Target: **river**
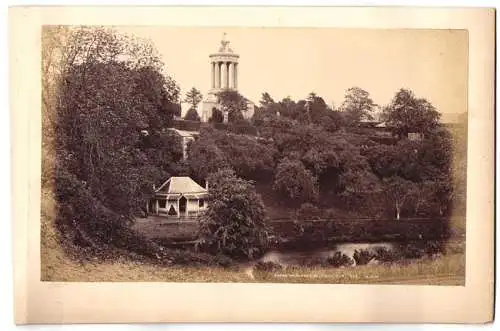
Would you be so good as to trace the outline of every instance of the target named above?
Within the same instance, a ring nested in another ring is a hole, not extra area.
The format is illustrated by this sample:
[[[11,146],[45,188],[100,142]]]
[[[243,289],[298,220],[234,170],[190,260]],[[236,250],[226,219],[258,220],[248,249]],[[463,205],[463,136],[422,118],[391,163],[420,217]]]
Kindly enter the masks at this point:
[[[348,243],[338,244],[334,247],[322,248],[323,249],[301,251],[287,250],[272,250],[261,257],[260,262],[271,262],[279,264],[283,266],[294,265],[300,265],[307,264],[308,261],[313,261],[319,259],[326,259],[337,252],[340,252],[352,258],[356,250],[366,250],[374,252],[378,248],[384,248],[388,250],[393,250],[397,248],[394,243],[382,242],[380,243]]]

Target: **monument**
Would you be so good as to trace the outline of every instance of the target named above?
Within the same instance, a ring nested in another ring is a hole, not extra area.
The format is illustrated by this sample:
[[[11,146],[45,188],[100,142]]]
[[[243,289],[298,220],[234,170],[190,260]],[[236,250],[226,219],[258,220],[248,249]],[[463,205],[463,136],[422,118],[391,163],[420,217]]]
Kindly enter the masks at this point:
[[[229,46],[230,42],[226,38],[226,32],[224,34],[217,52],[209,55],[211,70],[211,89],[208,91],[206,99],[202,102],[202,109],[201,122],[208,122],[212,115],[213,109],[220,109],[217,94],[222,91],[229,90],[237,91],[238,83],[238,63],[239,55],[234,52]],[[248,107],[247,111],[243,112],[243,116],[247,119],[253,117],[254,105],[251,101],[247,100]],[[224,118],[224,122],[228,122],[228,114],[223,112]]]

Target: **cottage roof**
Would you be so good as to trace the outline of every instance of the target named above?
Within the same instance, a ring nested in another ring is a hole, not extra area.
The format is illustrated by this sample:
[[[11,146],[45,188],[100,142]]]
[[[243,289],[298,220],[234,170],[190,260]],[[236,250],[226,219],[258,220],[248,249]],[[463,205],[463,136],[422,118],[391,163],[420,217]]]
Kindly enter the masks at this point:
[[[172,177],[163,183],[159,188],[155,190],[156,193],[177,194],[202,193],[208,193],[208,191],[193,180],[189,177],[183,177]]]

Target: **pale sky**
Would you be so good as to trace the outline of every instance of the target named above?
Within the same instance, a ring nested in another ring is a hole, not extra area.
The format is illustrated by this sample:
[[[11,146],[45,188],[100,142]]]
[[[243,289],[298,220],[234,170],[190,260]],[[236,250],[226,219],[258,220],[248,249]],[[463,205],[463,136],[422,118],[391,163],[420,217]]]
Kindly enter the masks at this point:
[[[397,90],[404,87],[413,90],[418,97],[427,98],[441,113],[461,113],[466,111],[467,89],[467,32],[463,30],[398,30],[307,28],[227,28],[121,27],[117,30],[153,40],[167,68],[167,73],[175,79],[181,88],[182,97],[193,86],[206,95],[211,83],[209,55],[218,49],[222,36],[225,31],[231,47],[239,56],[238,91],[258,105],[262,92],[268,92],[277,101],[289,95],[294,100],[305,98],[312,91],[324,98],[326,104],[338,106],[342,103],[346,89],[357,85],[369,92],[375,103],[382,105],[389,103]]]

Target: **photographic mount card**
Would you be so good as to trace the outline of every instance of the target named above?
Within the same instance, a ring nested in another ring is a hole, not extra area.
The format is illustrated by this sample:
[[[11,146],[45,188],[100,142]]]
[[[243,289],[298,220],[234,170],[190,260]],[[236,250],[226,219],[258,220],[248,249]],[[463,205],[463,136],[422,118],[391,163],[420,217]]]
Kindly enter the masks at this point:
[[[177,322],[430,322],[482,323],[493,319],[493,262],[494,10],[469,8],[157,7],[28,7],[11,9],[11,87],[13,127],[13,187],[16,323]]]

